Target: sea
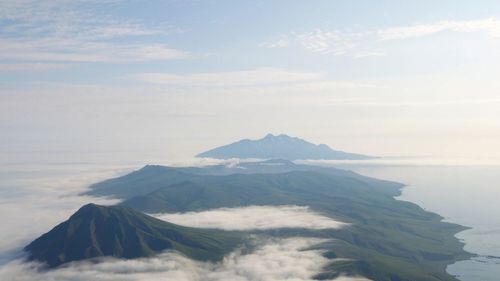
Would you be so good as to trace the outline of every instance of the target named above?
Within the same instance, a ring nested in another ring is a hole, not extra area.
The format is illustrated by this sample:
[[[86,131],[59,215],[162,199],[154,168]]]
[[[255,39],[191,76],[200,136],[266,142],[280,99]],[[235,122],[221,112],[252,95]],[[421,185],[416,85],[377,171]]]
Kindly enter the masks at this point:
[[[446,221],[466,226],[472,228],[456,234],[456,237],[465,243],[465,250],[478,256],[464,261],[459,261],[447,267],[447,272],[464,281],[500,281],[500,165],[489,163],[485,165],[481,164],[469,164],[448,162],[444,164],[431,163],[427,164],[421,161],[411,164],[411,160],[404,164],[393,164],[387,163],[370,165],[355,163],[333,164],[340,168],[352,170],[361,174],[381,179],[396,181],[406,185],[398,199],[413,202],[427,210],[441,215]]]
[[[322,162],[321,165],[331,165],[339,168],[351,170],[372,177],[400,182],[406,185],[398,199],[413,202],[425,209],[439,214],[447,221],[472,228],[455,235],[465,243],[465,250],[478,255],[468,260],[460,261],[447,267],[447,271],[462,281],[498,281],[500,274],[500,165],[494,164],[441,162],[405,159],[405,161],[354,162],[344,161]],[[110,161],[110,154],[99,157],[84,156],[85,161],[66,161],[60,158],[54,160],[50,156],[33,158],[31,162],[29,157],[15,159],[14,154],[0,160],[0,224],[3,228],[0,232],[0,266],[7,264],[9,260],[19,257],[21,246],[65,219],[79,207],[86,203],[113,203],[112,199],[98,199],[79,195],[91,183],[112,177],[122,175],[149,163],[160,164],[186,165],[190,160],[167,162],[151,159]],[[102,159],[97,162],[92,159]]]

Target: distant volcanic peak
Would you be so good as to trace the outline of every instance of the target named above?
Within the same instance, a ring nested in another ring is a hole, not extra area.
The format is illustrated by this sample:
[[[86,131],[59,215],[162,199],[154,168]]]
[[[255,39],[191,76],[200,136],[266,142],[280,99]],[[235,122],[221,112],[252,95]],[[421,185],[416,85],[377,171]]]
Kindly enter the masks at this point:
[[[357,160],[370,159],[375,157],[358,154],[345,152],[331,149],[328,145],[324,144],[317,145],[296,137],[292,137],[285,134],[276,135],[269,133],[260,139],[254,140],[245,139],[226,145],[215,148],[197,155],[197,157],[205,157],[219,159],[223,159],[238,158],[243,159],[247,158],[268,159],[272,159],[276,158],[281,159],[292,160]]]
[[[102,205],[98,205],[93,203],[88,203],[80,208],[75,214],[78,214],[86,212],[96,212],[101,211],[107,208],[111,208],[112,207],[107,207]]]
[[[108,212],[107,207],[99,205],[92,203],[90,203],[83,206],[74,213],[70,218],[70,220],[76,218],[80,217],[99,216],[103,216]]]

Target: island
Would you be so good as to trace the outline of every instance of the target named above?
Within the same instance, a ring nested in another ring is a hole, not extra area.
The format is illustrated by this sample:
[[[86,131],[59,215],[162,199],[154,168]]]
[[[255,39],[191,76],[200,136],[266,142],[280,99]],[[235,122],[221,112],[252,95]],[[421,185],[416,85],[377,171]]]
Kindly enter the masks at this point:
[[[446,272],[446,266],[456,261],[469,258],[471,254],[463,251],[463,244],[454,235],[467,228],[446,222],[438,215],[424,210],[415,204],[395,199],[401,193],[402,184],[363,176],[351,171],[311,165],[297,164],[287,160],[274,159],[260,162],[242,163],[235,165],[217,165],[202,167],[172,167],[149,165],[126,175],[92,185],[86,195],[115,197],[124,200],[115,207],[83,207],[98,215],[98,221],[110,213],[112,217],[121,218],[125,212],[130,218],[123,220],[109,218],[113,224],[88,223],[96,220],[95,215],[76,224],[77,213],[66,222],[36,240],[26,248],[32,258],[47,262],[53,267],[68,260],[79,260],[100,256],[111,256],[121,258],[131,258],[151,255],[169,247],[191,257],[203,260],[216,260],[245,240],[248,236],[285,237],[317,237],[327,241],[316,246],[332,262],[314,277],[320,280],[331,279],[341,275],[362,276],[375,281],[456,281],[457,279]],[[151,218],[146,214],[172,212],[190,212],[253,205],[292,205],[307,206],[312,210],[333,219],[347,223],[347,227],[332,229],[312,229],[290,228],[236,232],[181,227]],[[122,237],[122,228],[135,228],[146,236],[140,240],[160,242],[128,244],[131,240]],[[84,241],[78,255],[59,244],[68,244],[56,241],[73,238],[75,243]],[[118,245],[105,250],[85,241],[97,233],[107,233],[98,245]],[[123,244],[136,250],[133,255],[124,253]],[[199,249],[209,249],[214,255],[208,255]],[[211,237],[207,241],[198,237]],[[175,235],[165,235],[175,230]],[[208,241],[219,241],[214,244]]]
[[[377,157],[335,150],[324,144],[317,145],[299,138],[290,136],[283,134],[278,135],[268,134],[264,137],[257,140],[244,139],[230,144],[218,147],[196,155],[198,157],[220,159],[229,159],[233,158],[246,159],[272,159],[276,158],[290,160],[363,160],[372,159]]]

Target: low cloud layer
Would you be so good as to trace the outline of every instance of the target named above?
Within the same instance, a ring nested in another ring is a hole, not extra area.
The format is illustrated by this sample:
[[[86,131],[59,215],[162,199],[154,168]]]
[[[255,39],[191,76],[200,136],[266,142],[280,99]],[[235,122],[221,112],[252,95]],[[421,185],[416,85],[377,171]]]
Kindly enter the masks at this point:
[[[282,228],[300,228],[317,229],[340,228],[346,226],[346,223],[340,222],[313,211],[305,206],[287,206],[254,206],[234,208],[222,208],[199,212],[194,212],[167,214],[156,214],[155,217],[169,222],[186,226],[206,228],[217,228],[227,230],[243,230],[258,229],[260,230]]]
[[[195,281],[272,281],[276,280],[301,281],[312,280],[313,276],[319,272],[330,261],[321,255],[321,251],[306,249],[322,241],[318,239],[308,238],[290,238],[288,239],[277,239],[261,241],[257,248],[251,253],[243,255],[238,250],[232,253],[219,263],[209,263],[193,261],[174,252],[167,252],[152,258],[129,260],[106,259],[96,264],[85,262],[74,263],[67,267],[45,272],[37,272],[38,265],[33,263],[23,263],[18,260],[14,261],[0,269],[0,276],[5,280],[27,281],[32,280],[49,281],[72,280],[76,281],[85,280],[103,281],[108,280],[140,281],[157,280]],[[343,281],[368,281],[363,278],[341,277],[334,280]]]
[[[20,250],[31,241],[63,221],[83,205],[91,202],[99,204],[113,204],[119,201],[78,195],[85,190],[89,184],[115,175],[122,169],[118,167],[110,168],[82,166],[81,165],[57,165],[41,167],[37,165],[7,166],[2,166],[0,188],[0,225],[5,226],[0,233],[0,264],[19,254]]]
[[[174,252],[166,252],[154,257],[132,260],[124,260],[105,258],[99,263],[91,263],[87,261],[77,262],[55,270],[43,271],[39,263],[23,262],[21,250],[26,244],[68,217],[82,205],[91,202],[102,204],[113,204],[117,201],[78,196],[91,183],[130,170],[125,167],[89,167],[85,165],[19,166],[6,166],[0,175],[4,179],[0,185],[0,223],[7,226],[0,234],[0,279],[7,281],[36,281],[90,280],[101,281],[118,280],[133,281],[137,280],[226,281],[290,280],[299,281],[311,280],[330,261],[322,256],[320,250],[303,250],[322,241],[311,238],[267,239],[255,238],[256,248],[251,252],[238,250],[228,255],[223,261],[216,263],[194,261]],[[163,214],[158,216],[180,224],[205,227],[214,227],[226,229],[247,229],[252,228],[263,229],[283,227],[295,227],[319,229],[340,227],[344,224],[300,206],[250,206],[252,207],[219,209],[196,213],[172,214]],[[360,281],[365,279],[342,278],[336,280]]]

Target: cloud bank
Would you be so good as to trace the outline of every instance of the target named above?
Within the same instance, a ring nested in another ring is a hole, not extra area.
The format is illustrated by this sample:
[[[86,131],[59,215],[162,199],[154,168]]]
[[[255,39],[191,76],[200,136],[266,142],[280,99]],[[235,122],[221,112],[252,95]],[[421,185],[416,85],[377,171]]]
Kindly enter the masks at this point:
[[[176,252],[168,251],[151,258],[128,260],[104,258],[98,263],[86,261],[72,263],[58,269],[47,271],[40,270],[42,265],[35,262],[24,262],[20,250],[27,243],[65,219],[83,204],[90,202],[112,205],[115,201],[78,196],[86,188],[87,184],[117,174],[118,168],[91,172],[94,168],[67,165],[63,165],[63,170],[49,171],[59,166],[28,167],[24,166],[13,166],[0,172],[0,176],[5,179],[0,185],[0,223],[10,226],[0,233],[0,274],[2,281],[39,281],[88,280],[103,281],[118,280],[133,281],[137,280],[222,281],[275,281],[279,280],[298,281],[308,281],[331,261],[322,256],[321,250],[312,250],[308,248],[325,240],[313,238],[264,239],[256,236],[253,241],[256,248],[237,250],[226,256],[224,260],[218,263],[193,261]],[[340,227],[344,224],[300,206],[253,206],[243,208],[219,209],[196,213],[172,214],[162,214],[172,221],[186,225],[232,229],[291,227],[302,227],[315,229]],[[346,281],[366,281],[366,279],[341,277],[335,280]]]
[[[248,254],[243,254],[239,251],[232,252],[221,263],[210,263],[193,261],[174,252],[167,252],[152,258],[131,260],[105,259],[98,263],[82,262],[74,263],[65,268],[61,268],[50,271],[37,271],[39,265],[32,263],[23,263],[18,260],[12,262],[7,266],[0,268],[0,276],[5,280],[27,281],[31,280],[52,281],[72,280],[76,281],[85,280],[104,281],[115,280],[132,281],[139,280],[144,281],[157,280],[196,281],[275,281],[281,280],[294,281],[310,281],[314,275],[321,271],[322,267],[326,265],[331,261],[321,255],[321,251],[307,249],[323,240],[308,238],[290,238],[288,239],[276,239],[260,241],[255,250]],[[367,279],[351,277],[341,277],[334,280],[343,281],[367,281]]]
[[[0,225],[7,226],[0,231],[0,264],[16,255],[22,247],[40,235],[48,231],[53,227],[67,218],[84,204],[92,202],[100,204],[116,204],[118,200],[77,195],[86,190],[88,184],[117,175],[118,167],[108,170],[102,167],[100,171],[93,170],[98,168],[65,164],[64,167],[48,166],[43,167],[23,165],[18,167],[11,167],[3,165],[0,174],[1,181],[0,186]]]
[[[247,206],[249,207],[227,208],[222,208],[198,212],[154,214],[154,216],[160,219],[181,225],[193,227],[208,228],[217,228],[227,230],[246,230],[257,229],[262,230],[280,228],[300,228],[317,229],[340,228],[346,226],[346,223],[340,222],[313,211],[305,206]]]

